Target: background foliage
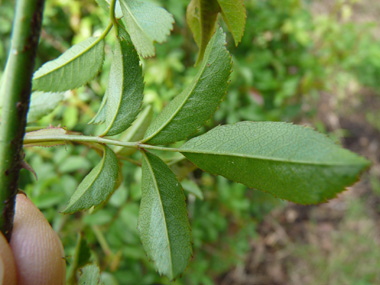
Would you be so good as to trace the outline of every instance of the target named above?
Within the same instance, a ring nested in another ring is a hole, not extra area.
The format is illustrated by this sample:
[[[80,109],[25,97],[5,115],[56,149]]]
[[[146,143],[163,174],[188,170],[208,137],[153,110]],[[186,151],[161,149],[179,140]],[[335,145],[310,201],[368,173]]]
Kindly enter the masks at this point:
[[[245,0],[248,15],[245,32],[240,45],[236,49],[232,36],[228,34],[229,49],[233,57],[234,68],[228,94],[214,117],[202,131],[207,130],[218,124],[250,120],[273,120],[298,121],[313,117],[316,111],[315,105],[321,92],[334,90],[337,97],[343,89],[353,77],[359,83],[380,91],[380,44],[370,32],[373,26],[365,24],[358,25],[349,23],[352,11],[349,1],[337,1],[336,13],[312,15],[309,1],[293,0]],[[124,181],[104,208],[94,212],[71,215],[60,214],[79,182],[99,160],[96,152],[83,146],[66,145],[54,148],[31,148],[26,150],[26,160],[36,171],[40,179],[36,181],[30,173],[22,170],[21,187],[43,212],[62,239],[69,265],[77,243],[77,232],[82,233],[92,253],[91,259],[98,262],[102,270],[102,280],[107,284],[167,284],[169,279],[159,277],[143,251],[137,229],[138,208],[141,196],[140,187],[140,169],[126,162],[122,169]],[[187,202],[193,237],[194,257],[183,277],[175,282],[179,284],[213,284],[215,277],[244,261],[244,256],[249,249],[248,240],[256,237],[256,226],[270,210],[285,203],[268,195],[196,170],[185,179],[185,189],[188,193]],[[157,56],[143,61],[146,82],[144,104],[152,104],[155,111],[160,111],[174,95],[179,93],[195,74],[194,64],[197,50],[185,21],[187,0],[167,0],[160,3],[175,16],[174,30],[168,42],[157,46]],[[79,42],[92,35],[100,34],[108,17],[94,1],[48,0],[44,16],[42,38],[38,55],[37,66],[58,56],[71,45]],[[86,124],[95,115],[105,91],[110,65],[107,55],[103,73],[87,86],[63,94],[62,103],[49,115],[35,120],[34,126],[56,125],[60,123],[69,129],[87,134],[99,132],[98,126]],[[8,49],[14,1],[0,1],[0,70],[3,70]],[[174,169],[178,175],[185,167]],[[110,48],[106,46],[106,53],[111,53]]]

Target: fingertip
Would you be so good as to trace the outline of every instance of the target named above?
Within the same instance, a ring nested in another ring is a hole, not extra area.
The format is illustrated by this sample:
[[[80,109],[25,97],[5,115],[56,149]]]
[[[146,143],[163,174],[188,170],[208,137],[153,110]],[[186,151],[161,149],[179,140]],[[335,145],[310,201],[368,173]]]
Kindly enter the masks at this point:
[[[11,285],[16,284],[16,272],[14,260],[11,249],[7,241],[4,236],[0,233],[0,284],[9,285],[7,284]]]
[[[34,204],[23,194],[18,194],[16,201],[16,211],[13,230],[10,245],[11,246],[17,269],[17,276],[18,284],[65,284],[66,266],[62,244],[58,236],[54,231],[44,216]]]

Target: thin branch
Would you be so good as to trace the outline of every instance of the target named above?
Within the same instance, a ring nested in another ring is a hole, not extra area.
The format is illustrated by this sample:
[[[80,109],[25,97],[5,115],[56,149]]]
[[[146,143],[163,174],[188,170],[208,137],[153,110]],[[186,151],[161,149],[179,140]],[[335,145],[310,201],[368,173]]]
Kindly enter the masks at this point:
[[[3,90],[3,108],[0,129],[0,229],[9,242],[13,226],[13,222],[15,199],[18,189],[18,179],[22,158],[22,146],[26,123],[26,117],[29,105],[31,90],[31,84],[37,47],[40,35],[44,0],[17,0],[15,17],[13,27],[11,45],[5,74]]]

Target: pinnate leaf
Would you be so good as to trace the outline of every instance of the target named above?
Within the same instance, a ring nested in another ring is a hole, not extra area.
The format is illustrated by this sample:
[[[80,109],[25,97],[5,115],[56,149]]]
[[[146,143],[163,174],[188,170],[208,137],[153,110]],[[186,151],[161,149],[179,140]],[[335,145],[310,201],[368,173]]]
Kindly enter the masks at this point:
[[[55,92],[73,89],[81,86],[87,83],[94,78],[102,67],[104,56],[104,40],[92,37],[73,46],[56,59],[48,62],[35,72],[33,79],[33,90],[36,90],[48,92]]]
[[[170,32],[173,27],[174,20],[173,16],[164,9],[150,2],[143,0],[120,0],[121,9],[124,17],[122,18],[125,24],[132,41],[138,52],[143,57],[155,56],[154,41],[161,43],[165,41]]]
[[[219,4],[221,11],[222,17],[233,37],[236,45],[240,42],[242,37],[244,33],[246,18],[246,12],[243,0],[216,0]]]
[[[132,44],[122,37],[116,39],[114,53],[111,68],[107,90],[107,95],[105,109],[105,114],[106,128],[102,135],[115,135],[122,132],[128,128],[135,119],[139,112],[142,104],[144,84],[142,74],[139,58]],[[121,34],[125,32],[121,29],[119,31]]]
[[[63,93],[58,92],[54,93],[38,92],[33,92],[32,97],[31,95],[31,100],[28,113],[27,118],[28,123],[36,121],[52,112],[64,98]]]
[[[236,124],[217,127],[205,134],[190,140],[180,148],[181,153],[200,168],[213,174],[221,175],[233,181],[242,183],[250,187],[268,192],[280,198],[303,204],[312,204],[324,202],[334,197],[348,186],[357,181],[360,173],[368,167],[369,162],[363,158],[337,145],[325,136],[309,128],[286,123],[264,122],[242,122]]]
[[[159,273],[164,274],[172,280],[184,271],[192,255],[190,225],[188,220],[184,193],[180,184],[173,173],[163,161],[156,156],[150,153],[143,153],[142,170],[142,195],[140,208],[138,228],[144,248],[148,255],[154,262]]]
[[[148,142],[152,144],[165,144],[175,142],[186,138],[195,132],[212,116],[226,93],[229,77],[231,70],[231,59],[229,54],[225,47],[225,35],[220,28],[210,41],[205,53],[204,59],[196,76],[192,83],[180,94],[176,96],[156,118],[148,129],[142,142]]]
[[[118,181],[119,167],[118,159],[112,150],[106,146],[102,146],[103,150],[103,158],[99,163],[82,181],[72,196],[67,207],[63,212],[66,213],[73,213],[77,211],[88,209],[92,207],[101,204],[109,198],[114,191]]]
[[[186,15],[187,22],[192,32],[194,39],[197,44],[199,48],[197,63],[199,63],[202,59],[208,43],[215,32],[216,26],[217,16],[220,10],[217,0],[191,0],[187,8]]]

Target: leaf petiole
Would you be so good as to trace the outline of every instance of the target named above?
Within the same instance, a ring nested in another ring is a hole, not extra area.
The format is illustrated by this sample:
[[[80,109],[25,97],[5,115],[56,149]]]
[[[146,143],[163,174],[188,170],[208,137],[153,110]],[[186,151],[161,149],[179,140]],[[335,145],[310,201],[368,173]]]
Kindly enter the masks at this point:
[[[104,31],[94,43],[92,46],[96,45],[97,43],[105,38],[111,29],[114,25],[114,23],[111,21],[108,25]],[[115,29],[117,29],[117,26],[115,25]]]
[[[146,144],[142,144],[139,142],[125,142],[113,139],[104,138],[100,137],[92,136],[77,135],[65,134],[59,135],[61,134],[42,135],[34,136],[30,133],[26,133],[24,140],[24,146],[26,147],[30,146],[34,146],[39,143],[55,142],[59,141],[72,142],[76,142],[80,143],[87,142],[114,145],[124,147],[129,147],[139,149],[148,149],[164,151],[173,152],[178,152],[181,151],[177,148],[172,148],[156,146]]]
[[[117,36],[119,36],[118,26],[115,15],[116,1],[117,0],[111,0],[110,5],[110,19],[112,24],[115,28],[116,37]]]

